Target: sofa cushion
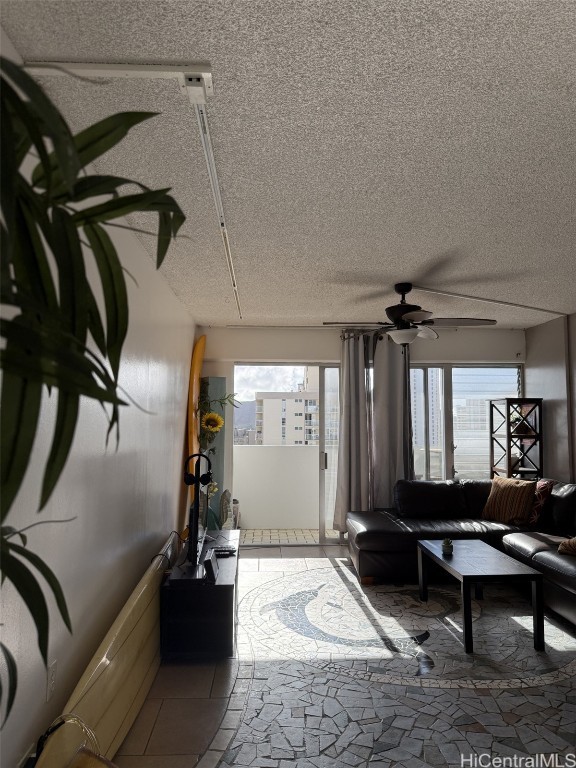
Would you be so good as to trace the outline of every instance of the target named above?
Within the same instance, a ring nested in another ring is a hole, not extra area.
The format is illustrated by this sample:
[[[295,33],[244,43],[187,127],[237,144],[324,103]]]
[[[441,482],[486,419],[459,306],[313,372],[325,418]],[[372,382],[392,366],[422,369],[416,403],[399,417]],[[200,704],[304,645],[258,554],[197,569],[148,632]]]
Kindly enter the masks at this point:
[[[550,532],[566,537],[572,537],[576,535],[576,484],[559,482],[554,485],[550,496],[544,505],[538,525],[539,530]]]
[[[513,478],[494,477],[492,481],[492,488],[482,514],[482,519],[511,524],[522,525],[528,523],[534,504],[535,481],[524,481]]]
[[[464,479],[459,481],[463,491],[466,505],[466,517],[475,518],[480,518],[490,493],[492,485],[491,480],[476,480]]]
[[[420,481],[398,480],[394,488],[394,499],[398,517],[414,519],[423,518],[440,518],[445,519],[466,517],[466,504],[463,490],[460,483],[452,481]]]
[[[346,524],[349,541],[354,541],[356,548],[366,550],[393,550],[396,546],[406,551],[411,548],[410,540],[405,535],[398,524],[398,518],[392,513],[384,511],[376,511],[374,512],[349,512],[346,517]]]
[[[534,501],[532,511],[529,520],[529,525],[535,525],[537,524],[543,509],[546,502],[552,492],[555,482],[554,480],[544,479],[537,480]]]
[[[529,564],[531,559],[536,553],[558,548],[561,538],[553,535],[539,532],[516,532],[505,535],[502,540],[503,547],[508,554],[524,562]]]
[[[442,539],[447,537],[452,539],[473,538],[480,538],[488,543],[500,548],[503,535],[519,529],[512,526],[497,522],[468,518],[457,520],[427,518],[411,519],[398,517],[389,512],[352,512],[347,515],[346,522],[349,539],[358,550],[367,551],[415,553],[417,539]]]
[[[572,538],[564,540],[559,544],[558,549],[558,553],[576,556],[576,537],[572,537]]]
[[[576,592],[576,558],[566,555],[558,554],[557,550],[553,549],[536,553],[532,558],[531,565],[542,572],[548,578],[572,592]]]

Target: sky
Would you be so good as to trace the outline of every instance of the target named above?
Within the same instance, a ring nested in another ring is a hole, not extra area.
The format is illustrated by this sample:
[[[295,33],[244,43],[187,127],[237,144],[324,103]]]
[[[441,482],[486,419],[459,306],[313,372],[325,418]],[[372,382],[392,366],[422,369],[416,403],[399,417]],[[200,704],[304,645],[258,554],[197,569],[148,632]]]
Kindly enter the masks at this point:
[[[235,365],[234,390],[236,399],[243,402],[254,400],[256,391],[278,392],[283,391],[289,392],[298,390],[298,385],[304,381],[305,366],[273,365]]]

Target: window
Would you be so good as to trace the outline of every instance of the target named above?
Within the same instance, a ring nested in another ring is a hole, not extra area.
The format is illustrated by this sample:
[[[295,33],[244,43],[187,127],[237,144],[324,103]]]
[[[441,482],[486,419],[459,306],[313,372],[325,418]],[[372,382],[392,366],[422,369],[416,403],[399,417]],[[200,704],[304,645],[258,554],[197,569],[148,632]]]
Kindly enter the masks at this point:
[[[441,366],[414,366],[411,371],[412,420],[415,474],[418,479],[436,480],[455,477],[477,479],[490,477],[489,456],[489,400],[502,397],[517,397],[521,395],[519,366],[497,367],[469,367],[445,365]]]

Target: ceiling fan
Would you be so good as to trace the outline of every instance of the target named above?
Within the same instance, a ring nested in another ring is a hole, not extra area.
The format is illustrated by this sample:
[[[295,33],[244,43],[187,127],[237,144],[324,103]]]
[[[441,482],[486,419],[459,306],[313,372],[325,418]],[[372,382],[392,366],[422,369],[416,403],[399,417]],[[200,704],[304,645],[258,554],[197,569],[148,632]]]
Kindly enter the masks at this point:
[[[394,289],[401,297],[400,303],[386,308],[387,322],[378,321],[365,323],[359,322],[325,322],[324,325],[334,325],[344,327],[375,327],[384,331],[398,344],[409,344],[419,337],[429,339],[438,339],[438,334],[434,328],[475,327],[496,325],[496,320],[475,318],[432,318],[432,312],[422,309],[419,305],[407,303],[406,295],[410,293],[413,287],[412,283],[405,282],[395,284]]]

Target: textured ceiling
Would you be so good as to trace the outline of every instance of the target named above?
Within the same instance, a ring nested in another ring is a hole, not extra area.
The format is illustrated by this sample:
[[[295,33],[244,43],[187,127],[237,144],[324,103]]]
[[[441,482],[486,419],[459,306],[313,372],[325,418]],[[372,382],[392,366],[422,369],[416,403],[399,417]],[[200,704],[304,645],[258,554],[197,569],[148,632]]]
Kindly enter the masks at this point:
[[[203,325],[317,325],[326,320],[380,320],[388,303],[397,303],[392,284],[405,281],[458,293],[572,313],[576,312],[576,3],[572,0],[273,0],[68,2],[2,2],[2,26],[24,60],[180,65],[207,61],[213,69],[214,91],[207,108],[243,316],[240,322],[228,273],[194,112],[174,81],[112,80],[91,83],[46,76],[41,80],[76,130],[114,111],[146,109],[163,113],[137,129],[99,164],[99,170],[126,175],[152,186],[170,186],[187,216],[183,237],[171,250],[161,271],[196,320]],[[497,319],[499,327],[527,327],[552,319],[550,314],[415,292],[410,298],[440,316],[477,316]],[[152,258],[153,240],[140,236]]]

